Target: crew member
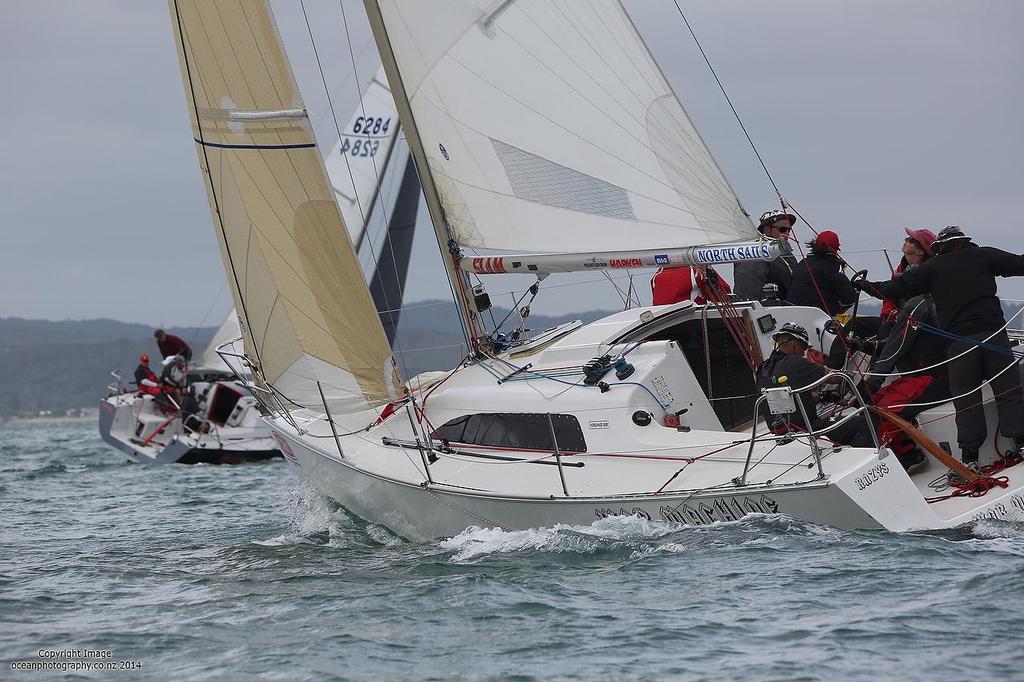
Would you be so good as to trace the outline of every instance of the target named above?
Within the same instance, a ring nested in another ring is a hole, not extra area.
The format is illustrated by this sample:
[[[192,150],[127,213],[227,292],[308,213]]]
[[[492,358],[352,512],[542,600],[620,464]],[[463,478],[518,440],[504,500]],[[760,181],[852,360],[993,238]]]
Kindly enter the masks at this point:
[[[807,359],[805,355],[809,347],[809,336],[805,327],[789,322],[783,324],[773,338],[778,346],[758,369],[756,375],[758,388],[762,390],[787,386],[795,391],[806,387],[823,378],[829,373],[828,369]],[[847,421],[834,430],[822,435],[837,443],[859,447],[874,447],[872,431],[878,421],[870,415],[871,427],[866,419],[858,417]],[[793,396],[801,401],[815,431],[827,428],[831,423],[817,417],[817,403],[810,390]],[[791,425],[801,430],[808,430],[801,415],[798,411],[786,416],[774,416],[769,425],[774,432],[786,432]],[[824,383],[840,383],[844,380],[836,374]]]
[[[734,264],[735,293],[740,300],[761,300],[765,297],[763,291],[766,284],[774,284],[778,290],[777,295],[780,300],[787,301],[793,273],[797,265],[796,259],[790,252],[772,261],[742,261]],[[772,210],[761,214],[758,229],[765,237],[772,239],[788,239],[796,220],[795,216],[781,210]]]
[[[192,353],[190,346],[181,338],[172,334],[168,334],[164,329],[157,329],[154,333],[161,355],[165,358],[178,355],[183,357],[186,362],[191,361]]]
[[[691,300],[700,305],[707,303],[710,286],[717,286],[721,295],[728,295],[732,291],[728,284],[711,266],[701,267],[681,266],[677,267],[660,268],[651,279],[652,305],[666,305]]]
[[[921,331],[920,324],[935,325],[937,321],[934,303],[927,294],[910,298],[898,312],[890,333],[877,352],[877,359],[871,367],[866,385],[874,404],[910,421],[922,412],[951,398],[948,373],[945,363],[945,343],[942,338]],[[915,449],[915,444],[898,426],[883,420],[878,435],[898,456]],[[895,378],[884,376],[898,374]]]
[[[901,259],[892,276],[896,277],[910,267],[922,264],[922,263],[933,256],[932,245],[936,239],[936,235],[929,229],[918,229],[904,228],[907,235],[901,247]],[[886,335],[889,327],[888,323],[894,322],[901,309],[899,302],[883,300],[880,316],[882,323],[887,328],[879,333],[882,336]]]
[[[850,280],[842,271],[843,262],[839,256],[840,242],[838,235],[832,231],[823,231],[812,241],[807,244],[811,251],[797,266],[794,271],[788,299],[793,305],[817,307],[832,316],[843,313],[856,302],[858,295]]]
[[[208,421],[201,418],[201,407],[195,395],[195,384],[190,384],[187,389],[181,400],[180,409],[181,422],[185,428],[192,432],[207,433],[210,431],[210,425]]]
[[[940,335],[949,340],[946,350],[951,391],[954,397],[959,446],[964,465],[977,472],[979,451],[987,436],[987,426],[982,401],[981,384],[988,379],[998,407],[1000,433],[1013,439],[1019,455],[1024,449],[1024,397],[1009,340],[1005,329],[1006,323],[998,296],[995,277],[1024,276],[1024,255],[1016,255],[991,247],[978,247],[958,226],[952,225],[942,229],[933,245],[934,257],[888,281],[856,283],[869,295],[895,301],[928,292],[934,301]]]
[[[176,400],[180,400],[183,391],[186,385],[186,363],[184,357],[180,355],[176,355],[169,359],[166,363],[160,377],[160,384],[165,393],[172,395]]]
[[[149,366],[150,359],[147,353],[140,354],[139,363],[134,372],[135,382],[137,384],[139,392],[150,395],[159,395],[161,392],[160,383],[156,374],[152,372]]]

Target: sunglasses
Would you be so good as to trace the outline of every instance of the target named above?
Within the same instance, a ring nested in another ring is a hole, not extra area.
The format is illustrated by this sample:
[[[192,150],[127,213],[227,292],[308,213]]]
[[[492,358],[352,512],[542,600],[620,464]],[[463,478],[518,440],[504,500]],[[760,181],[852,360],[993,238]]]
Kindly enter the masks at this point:
[[[775,227],[771,228],[774,229],[783,234],[786,234],[790,233],[792,228],[788,226],[783,226],[781,227]]]
[[[905,242],[910,244],[918,248],[923,248],[920,242],[913,238],[909,237],[905,238]]]

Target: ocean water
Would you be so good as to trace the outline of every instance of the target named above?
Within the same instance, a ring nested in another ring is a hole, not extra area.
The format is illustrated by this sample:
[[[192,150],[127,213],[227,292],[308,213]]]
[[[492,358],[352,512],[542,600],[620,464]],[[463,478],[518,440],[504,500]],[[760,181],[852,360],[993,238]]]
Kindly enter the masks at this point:
[[[447,539],[413,544],[362,520],[298,483],[282,461],[243,467],[146,467],[129,463],[99,440],[92,422],[0,425],[0,679],[307,680],[650,680],[739,678],[756,680],[839,679],[1020,679],[1024,673],[1024,525],[987,521],[952,532],[929,534],[839,531],[777,515],[700,527],[617,518],[579,526],[511,532],[476,528]],[[42,661],[39,650],[110,650],[110,660],[139,668],[114,672],[11,671],[11,661]]]

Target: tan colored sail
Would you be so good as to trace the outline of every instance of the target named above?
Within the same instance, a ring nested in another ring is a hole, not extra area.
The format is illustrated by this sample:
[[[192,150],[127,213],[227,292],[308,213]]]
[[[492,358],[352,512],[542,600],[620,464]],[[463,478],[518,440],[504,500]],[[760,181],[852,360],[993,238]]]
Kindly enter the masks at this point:
[[[240,318],[247,355],[260,365],[263,380],[289,402],[317,409],[322,388],[332,411],[351,412],[392,399],[400,383],[387,342],[318,153],[302,101],[266,0],[170,0],[171,16],[200,165],[203,172],[220,247]]]

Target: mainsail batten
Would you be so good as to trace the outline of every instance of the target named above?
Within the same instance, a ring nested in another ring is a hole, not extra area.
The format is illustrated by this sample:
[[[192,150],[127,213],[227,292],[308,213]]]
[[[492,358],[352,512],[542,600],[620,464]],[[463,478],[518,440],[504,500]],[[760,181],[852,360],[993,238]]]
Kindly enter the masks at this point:
[[[458,0],[441,5],[410,0],[367,0],[368,10],[378,10],[403,82],[420,144],[452,235],[459,246],[471,249],[568,253],[685,247],[755,239],[753,225],[619,2],[603,0],[588,3],[528,0],[505,3]]]
[[[258,366],[255,378],[273,388],[286,403],[317,409],[325,402],[338,413],[357,411],[393,399],[400,384],[391,353],[317,150],[311,128],[266,1],[210,3],[193,0],[171,0],[172,16],[178,19],[175,32],[197,148],[225,262],[233,277],[232,293],[245,321],[241,328],[246,351]]]

